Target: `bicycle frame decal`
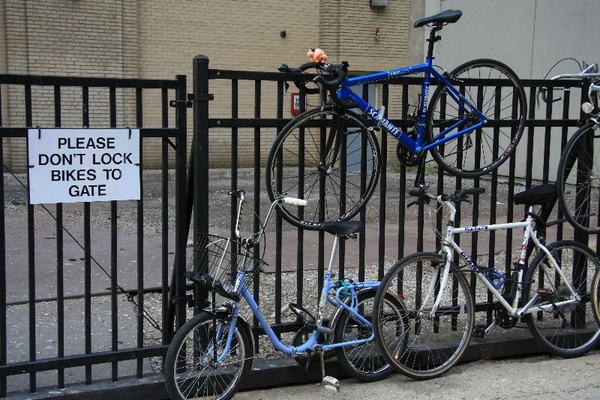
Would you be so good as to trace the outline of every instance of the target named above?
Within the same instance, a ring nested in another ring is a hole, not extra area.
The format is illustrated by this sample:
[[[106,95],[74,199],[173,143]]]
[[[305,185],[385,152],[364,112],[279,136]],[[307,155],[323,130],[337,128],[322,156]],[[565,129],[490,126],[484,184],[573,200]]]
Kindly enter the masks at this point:
[[[478,129],[487,122],[487,118],[446,79],[443,75],[433,68],[432,62],[429,58],[425,64],[373,73],[356,77],[349,77],[341,84],[337,95],[342,100],[350,100],[358,104],[358,108],[372,119],[377,121],[385,130],[413,152],[417,153],[428,150],[452,140],[464,134]],[[416,141],[381,114],[378,110],[349,88],[365,84],[370,84],[389,79],[423,72],[424,78],[422,88],[419,118],[417,125],[417,136]],[[458,120],[450,126],[444,129],[428,143],[424,143],[424,137],[431,75],[446,88],[446,92],[453,100],[458,108],[464,110],[465,117]],[[458,128],[465,123],[470,113],[476,113],[480,119],[479,122],[464,129]],[[457,128],[456,132],[450,133]]]

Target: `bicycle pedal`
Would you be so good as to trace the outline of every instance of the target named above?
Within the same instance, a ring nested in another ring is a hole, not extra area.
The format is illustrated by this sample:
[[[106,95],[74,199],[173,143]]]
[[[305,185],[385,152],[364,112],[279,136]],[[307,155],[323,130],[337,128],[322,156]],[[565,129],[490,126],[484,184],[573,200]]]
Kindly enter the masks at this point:
[[[556,296],[555,295],[553,291],[549,289],[548,289],[541,288],[537,290],[537,294],[539,295],[541,299],[546,300],[554,300]]]
[[[336,393],[340,391],[340,385],[339,380],[334,377],[330,376],[325,376],[322,381],[322,384],[324,388],[332,391],[337,392]]]
[[[473,336],[477,338],[484,338],[485,334],[485,331],[487,327],[483,325],[475,325],[473,331]]]

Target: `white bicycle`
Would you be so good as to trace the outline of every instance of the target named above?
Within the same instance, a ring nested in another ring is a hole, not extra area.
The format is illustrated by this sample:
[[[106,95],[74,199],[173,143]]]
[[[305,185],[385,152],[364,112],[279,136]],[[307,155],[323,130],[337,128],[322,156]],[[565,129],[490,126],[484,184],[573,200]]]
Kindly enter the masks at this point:
[[[456,204],[485,190],[481,188],[460,190],[450,195],[444,194],[437,196],[420,189],[410,192],[421,201],[438,204],[449,213],[446,231],[441,237],[441,249],[436,253],[423,252],[410,255],[397,262],[385,275],[378,289],[375,301],[373,318],[378,345],[387,362],[400,372],[415,379],[434,378],[446,372],[460,360],[473,334],[482,337],[496,327],[511,328],[521,319],[525,320],[534,338],[550,352],[563,357],[575,357],[583,354],[597,345],[600,339],[600,320],[598,300],[600,262],[596,253],[582,243],[570,240],[562,240],[548,245],[544,245],[543,228],[547,224],[534,212],[534,205],[544,205],[556,201],[556,192],[553,185],[543,185],[515,195],[515,204],[528,204],[525,221],[476,226],[454,227]],[[463,250],[455,240],[455,236],[465,233],[515,229],[523,229],[524,234],[518,261],[512,271],[505,274],[492,266],[482,267]],[[475,304],[474,295],[465,276],[473,273],[491,293],[495,301],[495,317],[490,326],[474,326]],[[393,331],[393,324],[382,324],[392,312],[382,299],[394,293],[405,306],[404,324],[408,329]],[[528,259],[534,250],[538,252],[528,266]],[[461,258],[465,265],[458,266]],[[459,253],[460,259],[453,258]]]

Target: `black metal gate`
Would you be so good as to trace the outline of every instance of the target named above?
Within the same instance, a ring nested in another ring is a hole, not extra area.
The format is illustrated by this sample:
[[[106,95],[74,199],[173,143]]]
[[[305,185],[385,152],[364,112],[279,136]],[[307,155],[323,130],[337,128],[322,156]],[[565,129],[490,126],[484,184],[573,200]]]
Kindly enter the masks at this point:
[[[151,377],[151,381],[160,382],[161,360],[173,328],[167,317],[170,303],[169,283],[172,269],[184,270],[185,257],[175,258],[175,254],[185,254],[187,234],[186,160],[187,146],[186,76],[178,76],[172,80],[149,80],[0,75],[0,152],[4,173],[1,177],[0,196],[4,207],[0,209],[0,377],[0,396],[52,388],[65,395],[77,392],[78,386],[112,381],[125,397],[132,398],[132,392],[144,397],[144,390],[157,389],[151,385],[139,386],[140,378]],[[29,127],[97,128],[140,127],[141,155],[141,200],[45,205],[28,205],[26,140]]]

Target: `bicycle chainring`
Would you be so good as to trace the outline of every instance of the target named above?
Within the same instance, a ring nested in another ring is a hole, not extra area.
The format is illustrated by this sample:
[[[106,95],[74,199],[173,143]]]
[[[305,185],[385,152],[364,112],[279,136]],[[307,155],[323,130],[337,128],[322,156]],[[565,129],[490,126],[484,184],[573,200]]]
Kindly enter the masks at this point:
[[[421,161],[421,158],[425,155],[421,152],[419,153],[414,153],[399,142],[398,141],[397,148],[397,156],[401,164],[407,167],[415,167],[419,165]],[[416,141],[416,133],[414,130],[407,134],[412,139]]]
[[[509,316],[504,308],[499,304],[498,304],[494,312],[496,321],[497,321],[498,325],[504,329],[509,329],[515,326],[519,319],[514,317]]]

